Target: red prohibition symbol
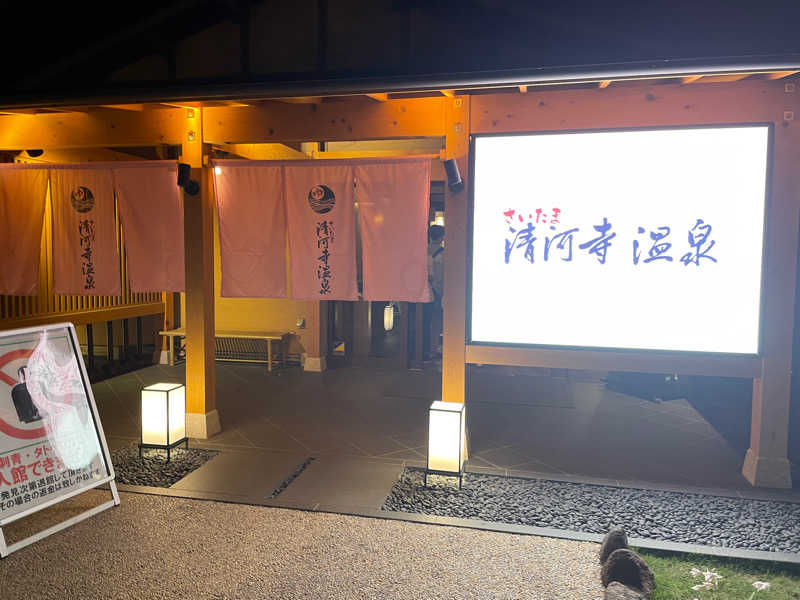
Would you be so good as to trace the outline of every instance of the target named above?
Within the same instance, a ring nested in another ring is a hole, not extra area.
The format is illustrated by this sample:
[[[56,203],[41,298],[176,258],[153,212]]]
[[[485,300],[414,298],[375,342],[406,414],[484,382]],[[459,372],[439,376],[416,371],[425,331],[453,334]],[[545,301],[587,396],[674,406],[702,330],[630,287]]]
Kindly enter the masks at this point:
[[[16,427],[8,423],[0,417],[0,432],[14,438],[28,440],[41,438],[46,436],[46,431],[44,427],[29,430]],[[1,370],[9,363],[17,359],[30,357],[33,352],[31,349],[17,349],[9,352],[0,356],[0,381],[10,387],[16,385],[17,381]]]

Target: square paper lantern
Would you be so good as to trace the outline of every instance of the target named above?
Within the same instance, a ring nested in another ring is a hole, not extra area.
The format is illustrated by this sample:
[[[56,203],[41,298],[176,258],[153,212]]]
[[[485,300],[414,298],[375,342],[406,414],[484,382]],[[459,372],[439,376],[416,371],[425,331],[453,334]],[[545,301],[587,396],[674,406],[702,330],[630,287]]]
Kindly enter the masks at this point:
[[[141,442],[139,446],[140,457],[142,448],[158,448],[167,450],[167,460],[170,460],[170,450],[181,443],[185,443],[188,450],[188,439],[186,435],[186,414],[185,385],[173,383],[157,383],[144,388],[141,393],[141,407],[142,425]]]
[[[429,434],[428,453],[425,480],[426,486],[428,473],[459,476],[459,488],[461,484],[463,467],[466,460],[465,407],[463,403],[435,401],[431,405],[429,411]]]

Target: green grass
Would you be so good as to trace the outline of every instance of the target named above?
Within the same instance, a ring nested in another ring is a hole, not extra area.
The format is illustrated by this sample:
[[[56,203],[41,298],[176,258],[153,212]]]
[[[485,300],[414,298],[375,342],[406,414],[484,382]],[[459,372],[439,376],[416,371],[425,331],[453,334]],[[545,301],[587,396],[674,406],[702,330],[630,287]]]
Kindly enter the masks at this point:
[[[748,600],[755,589],[751,584],[755,581],[765,581],[771,584],[770,590],[757,592],[753,600],[800,600],[800,567],[771,562],[718,558],[699,555],[646,551],[636,550],[649,565],[655,574],[656,588],[652,600],[694,600]],[[694,579],[689,573],[692,567],[715,572],[723,577],[714,589],[695,591],[690,587],[704,582],[702,575]]]

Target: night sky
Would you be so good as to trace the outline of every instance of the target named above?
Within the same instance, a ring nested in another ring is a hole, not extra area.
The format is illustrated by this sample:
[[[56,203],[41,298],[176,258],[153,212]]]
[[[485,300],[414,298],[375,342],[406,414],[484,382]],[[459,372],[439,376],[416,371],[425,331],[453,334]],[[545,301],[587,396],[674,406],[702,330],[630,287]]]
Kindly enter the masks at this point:
[[[429,73],[483,71],[653,61],[739,57],[800,55],[800,36],[796,30],[800,17],[800,3],[796,0],[674,0],[670,1],[616,0],[564,0],[541,2],[521,0],[307,0],[296,5],[312,9],[307,16],[310,30],[317,21],[316,7],[327,4],[327,11],[341,21],[349,17],[369,28],[370,19],[364,15],[375,10],[391,14],[398,24],[393,39],[402,41],[411,10],[417,23],[430,23],[438,34],[417,39],[403,66],[387,66],[381,62],[363,68],[361,73],[344,73],[322,70],[317,74],[324,78],[348,75],[401,75]],[[184,0],[177,2],[146,0],[126,3],[96,2],[54,3],[4,2],[3,73],[0,95],[98,85],[115,69],[149,54],[165,51],[176,42],[218,21],[237,22],[250,3],[242,0]],[[302,44],[309,31],[296,31],[297,42],[281,42]],[[337,41],[331,38],[327,52],[335,54]],[[264,0],[253,5],[279,5],[276,0]]]

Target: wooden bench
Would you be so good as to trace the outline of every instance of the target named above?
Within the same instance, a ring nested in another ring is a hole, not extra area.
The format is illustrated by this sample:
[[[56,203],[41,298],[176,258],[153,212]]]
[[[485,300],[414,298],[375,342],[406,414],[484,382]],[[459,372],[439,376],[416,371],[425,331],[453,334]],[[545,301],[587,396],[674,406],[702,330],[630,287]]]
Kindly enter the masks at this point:
[[[281,364],[285,367],[288,341],[287,338],[290,334],[286,332],[232,331],[234,330],[219,330],[215,332],[215,338],[246,339],[265,340],[267,344],[267,354],[266,361],[269,371],[272,371],[273,359],[272,342],[277,341],[281,342]],[[175,337],[186,337],[186,331],[184,327],[163,331],[159,331],[159,334],[171,339]],[[169,362],[170,366],[174,366],[175,362],[174,353],[170,347],[169,358]],[[247,362],[263,362],[261,361],[252,361],[241,359],[219,359],[222,360],[227,360]]]

